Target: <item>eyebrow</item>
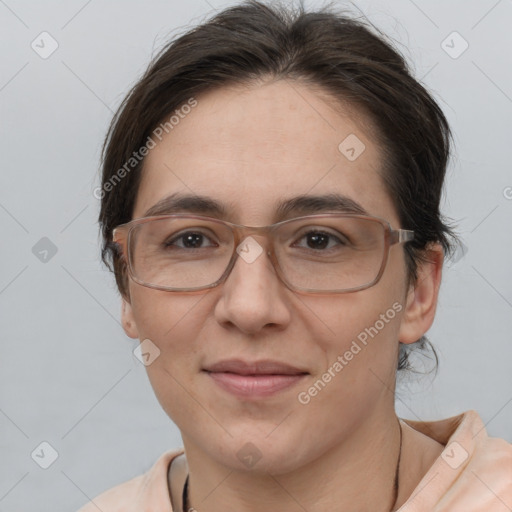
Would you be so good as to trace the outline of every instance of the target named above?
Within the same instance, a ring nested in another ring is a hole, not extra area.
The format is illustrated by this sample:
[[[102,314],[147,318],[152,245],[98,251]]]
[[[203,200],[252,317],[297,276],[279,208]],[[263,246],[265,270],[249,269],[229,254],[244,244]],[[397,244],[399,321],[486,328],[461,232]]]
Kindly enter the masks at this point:
[[[332,211],[336,212],[369,215],[362,205],[347,196],[335,193],[320,195],[299,195],[279,202],[275,211],[274,222],[278,222],[292,217]],[[227,219],[230,212],[235,209],[230,205],[226,205],[208,196],[174,193],[158,201],[145,212],[143,217],[156,216],[177,213],[187,213],[205,215],[220,219]]]

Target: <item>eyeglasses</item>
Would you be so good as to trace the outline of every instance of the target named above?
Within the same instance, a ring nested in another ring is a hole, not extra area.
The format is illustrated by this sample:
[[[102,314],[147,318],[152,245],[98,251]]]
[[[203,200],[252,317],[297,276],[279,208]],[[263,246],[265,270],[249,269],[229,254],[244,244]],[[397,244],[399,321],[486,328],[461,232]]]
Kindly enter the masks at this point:
[[[385,220],[377,217],[352,214],[331,213],[299,217],[262,227],[248,227],[209,217],[184,214],[178,214],[139,218],[116,227],[113,232],[113,240],[121,249],[122,256],[126,262],[129,276],[140,285],[164,291],[182,292],[213,288],[225,281],[239,256],[249,264],[265,253],[270,259],[279,278],[290,290],[309,293],[345,293],[366,289],[376,284],[383,274],[391,245],[414,240],[414,231],[394,228]]]

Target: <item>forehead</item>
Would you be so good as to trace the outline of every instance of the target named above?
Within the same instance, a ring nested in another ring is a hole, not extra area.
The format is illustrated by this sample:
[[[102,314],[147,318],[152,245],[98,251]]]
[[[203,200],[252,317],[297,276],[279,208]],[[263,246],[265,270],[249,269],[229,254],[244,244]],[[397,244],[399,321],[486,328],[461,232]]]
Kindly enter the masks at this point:
[[[232,86],[210,91],[196,98],[197,105],[179,116],[179,121],[157,138],[153,137],[157,145],[146,156],[133,217],[141,217],[158,202],[173,194],[209,196],[222,204],[226,221],[256,225],[274,222],[281,203],[296,196],[340,195],[359,204],[370,214],[380,216],[396,224],[394,207],[385,189],[381,175],[382,157],[369,120],[355,109],[344,107],[328,96],[303,84],[282,80],[276,82],[246,86]]]

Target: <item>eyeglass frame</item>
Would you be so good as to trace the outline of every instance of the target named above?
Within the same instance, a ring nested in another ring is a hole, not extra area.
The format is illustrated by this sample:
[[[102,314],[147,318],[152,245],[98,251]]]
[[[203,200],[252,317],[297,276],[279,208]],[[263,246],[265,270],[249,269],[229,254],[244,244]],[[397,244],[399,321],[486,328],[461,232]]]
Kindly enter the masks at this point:
[[[267,226],[247,226],[238,224],[212,217],[182,213],[143,217],[118,225],[112,232],[113,243],[121,250],[121,258],[125,262],[129,277],[138,284],[150,288],[162,291],[175,292],[194,292],[217,287],[225,281],[230,274],[238,256],[237,249],[242,241],[246,239],[250,234],[263,235],[270,244],[270,250],[266,251],[279,279],[286,287],[295,292],[310,294],[330,294],[350,293],[370,288],[378,283],[384,273],[387,263],[391,246],[413,240],[415,235],[414,231],[400,228],[395,230],[386,219],[376,216],[340,212],[335,213],[325,213],[302,216],[284,220]],[[367,284],[352,288],[340,290],[315,290],[296,287],[287,281],[279,264],[274,248],[274,242],[273,231],[283,224],[305,219],[342,217],[357,218],[378,222],[384,227],[384,251],[380,268],[378,273],[374,280]],[[207,221],[222,224],[231,229],[234,239],[233,252],[225,270],[219,279],[212,284],[194,288],[172,288],[145,282],[135,276],[133,272],[130,251],[127,250],[131,239],[130,235],[134,227],[145,223],[168,218],[183,218],[183,217]]]

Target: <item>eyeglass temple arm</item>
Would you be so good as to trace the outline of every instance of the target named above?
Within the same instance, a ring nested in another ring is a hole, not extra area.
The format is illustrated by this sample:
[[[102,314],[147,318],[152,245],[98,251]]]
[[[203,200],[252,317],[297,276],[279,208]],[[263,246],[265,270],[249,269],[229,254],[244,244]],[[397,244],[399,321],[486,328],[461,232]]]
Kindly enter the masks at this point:
[[[117,252],[120,257],[124,257],[124,246],[126,238],[124,231],[118,227],[113,230],[112,235],[112,240],[110,244]]]
[[[391,233],[391,239],[392,243],[400,243],[410,241],[414,239],[415,235],[414,236],[414,231],[410,230],[400,229],[396,229],[398,230],[393,230]]]

